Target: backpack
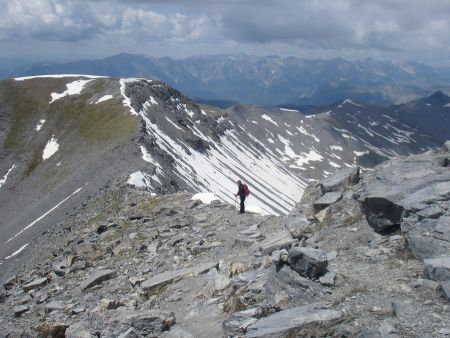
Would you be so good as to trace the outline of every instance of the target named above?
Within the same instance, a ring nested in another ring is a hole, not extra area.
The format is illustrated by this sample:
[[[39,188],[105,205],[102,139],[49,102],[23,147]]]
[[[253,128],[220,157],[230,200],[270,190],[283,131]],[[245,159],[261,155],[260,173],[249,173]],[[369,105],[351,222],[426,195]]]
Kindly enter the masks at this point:
[[[249,196],[250,192],[249,188],[248,188],[247,184],[244,183],[243,186],[243,191],[246,197]]]

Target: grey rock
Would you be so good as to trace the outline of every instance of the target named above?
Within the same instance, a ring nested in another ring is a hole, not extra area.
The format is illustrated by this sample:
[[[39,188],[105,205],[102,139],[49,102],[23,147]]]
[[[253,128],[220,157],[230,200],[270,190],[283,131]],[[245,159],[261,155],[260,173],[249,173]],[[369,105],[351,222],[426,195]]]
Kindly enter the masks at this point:
[[[417,310],[415,306],[413,305],[408,301],[398,300],[398,299],[392,301],[392,306],[395,316],[400,317],[411,317]]]
[[[93,335],[89,332],[89,330],[87,324],[83,322],[79,322],[72,324],[66,329],[65,334],[65,338],[91,338],[98,337]]]
[[[316,200],[315,200],[313,204],[315,211],[319,211],[335,203],[341,199],[342,197],[342,193],[340,192],[328,192]]]
[[[446,257],[441,257],[430,259],[424,259],[424,274],[430,279],[437,281],[443,281],[450,280],[450,256],[444,256]]]
[[[263,304],[263,305],[253,308],[242,311],[236,312],[229,317],[224,321],[222,325],[227,335],[238,336],[244,334],[249,326],[253,324],[260,318],[265,317],[269,314],[272,314],[276,312],[275,308],[272,306],[267,304]]]
[[[266,255],[270,255],[273,251],[283,249],[289,249],[293,244],[298,241],[292,237],[289,231],[281,231],[268,239],[260,243],[260,247],[262,254]]]
[[[63,311],[66,307],[65,303],[61,301],[51,301],[51,302],[45,305],[44,307],[47,313],[57,310]]]
[[[102,310],[110,310],[119,308],[119,307],[124,305],[123,303],[118,300],[114,299],[113,299],[104,298],[100,300],[100,303]]]
[[[19,317],[24,313],[29,311],[31,309],[26,305],[20,305],[13,308],[14,315],[15,317]]]
[[[82,260],[79,260],[75,262],[74,263],[70,268],[70,272],[75,272],[77,271],[86,269],[88,265],[86,261]]]
[[[191,275],[196,276],[215,267],[219,264],[217,261],[212,261],[196,265],[192,267],[173,271],[169,271],[162,273],[144,281],[141,285],[141,289],[145,294],[151,293],[158,292],[161,288],[170,283],[176,279],[187,275]]]
[[[290,233],[293,238],[300,239],[305,237],[308,238],[313,234],[314,230],[314,228],[309,221],[303,214],[300,214],[296,216],[291,216],[287,218],[286,223],[286,227],[287,229]]]
[[[193,335],[180,326],[179,325],[175,325],[171,327],[170,331],[162,333],[164,334],[160,336],[162,337],[160,338],[194,338],[194,335]]]
[[[322,288],[321,285],[301,276],[295,271],[291,269],[287,264],[278,269],[274,267],[265,284],[264,290],[265,296],[268,302],[282,309],[288,308],[293,306],[304,305],[314,302],[314,297],[320,293]]]
[[[122,333],[118,336],[116,337],[119,338],[139,338],[141,337],[136,331],[134,328],[129,328],[129,329]]]
[[[174,313],[155,310],[143,310],[139,311],[119,310],[115,310],[111,315],[110,319],[132,327],[137,334],[143,336],[156,337],[160,336],[163,331],[169,330],[171,326],[175,324],[175,317]]]
[[[436,205],[432,206],[431,206],[419,211],[416,213],[419,217],[419,219],[428,218],[434,219],[438,218],[443,215],[443,211],[441,207]]]
[[[413,283],[413,287],[423,287],[434,291],[438,290],[439,286],[439,283],[435,281],[427,279],[418,279]]]
[[[326,253],[321,250],[307,247],[305,248],[299,247],[295,247],[289,250],[289,255],[288,262],[292,269],[296,271],[302,276],[310,278],[317,278],[325,273],[326,269],[328,265],[327,257]]]
[[[329,272],[328,270],[323,276],[319,277],[319,283],[325,286],[333,286],[335,285],[336,275],[334,272]]]
[[[17,282],[17,278],[18,277],[14,276],[6,280],[3,284],[4,289],[6,290],[10,290]]]
[[[367,221],[369,225],[377,231],[384,231],[389,229],[396,225],[400,225],[404,209],[401,205],[398,205],[387,199],[383,197],[366,197],[362,203],[362,207],[365,212]]]
[[[281,311],[259,320],[255,323],[249,326],[245,337],[276,337],[299,336],[320,336],[321,330],[327,331],[327,327],[333,325],[336,321],[342,317],[342,313],[338,311],[327,309],[324,304],[318,303],[296,307]]]
[[[359,166],[354,168],[350,168],[342,170],[331,176],[321,181],[320,182],[320,187],[323,194],[330,192],[337,192],[337,191],[341,192],[350,186],[358,183],[360,178],[359,174],[360,170]]]
[[[44,278],[41,278],[34,280],[31,282],[23,286],[24,291],[28,291],[33,290],[39,288],[48,284],[48,280],[46,277],[42,277]]]
[[[450,302],[450,280],[446,280],[448,281],[441,282],[440,287],[441,292],[443,296],[447,301],[448,302]]]
[[[117,274],[116,271],[112,270],[98,270],[100,271],[96,271],[90,275],[87,279],[80,283],[81,290],[85,290],[101,283],[110,279],[115,278]]]
[[[61,277],[65,275],[67,270],[67,265],[65,260],[61,260],[54,262],[52,265],[52,269],[53,271],[56,275]]]

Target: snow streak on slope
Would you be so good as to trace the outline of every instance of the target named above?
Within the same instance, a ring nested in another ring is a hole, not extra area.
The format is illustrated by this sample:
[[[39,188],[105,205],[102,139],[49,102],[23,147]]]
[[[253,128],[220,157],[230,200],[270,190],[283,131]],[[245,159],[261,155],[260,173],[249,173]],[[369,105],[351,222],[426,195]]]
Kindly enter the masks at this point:
[[[258,210],[265,214],[287,214],[298,201],[302,195],[306,182],[290,172],[286,165],[272,152],[267,148],[261,152],[261,146],[266,147],[252,135],[241,130],[227,130],[218,141],[203,133],[190,118],[194,113],[188,114],[187,118],[192,124],[188,127],[193,134],[208,144],[208,148],[201,151],[195,149],[182,140],[171,136],[158,125],[150,120],[152,105],[144,103],[138,114],[145,120],[147,133],[156,140],[156,145],[174,160],[173,173],[188,186],[190,191],[214,193],[219,199],[233,204],[235,200],[235,194],[237,190],[236,180],[240,179],[248,184],[252,192],[246,203],[249,209]],[[129,179],[139,184],[148,182],[147,176],[137,174]],[[181,105],[180,106],[185,113],[186,108]],[[249,141],[242,142],[243,138]]]
[[[38,222],[44,218],[56,209],[65,202],[78,193],[84,188],[80,186],[80,188],[76,190],[71,194],[52,208],[42,215],[29,224],[6,242],[7,243],[11,241],[33,226]]]
[[[2,185],[6,182],[7,178],[11,171],[15,169],[16,165],[13,165],[4,176],[3,179],[0,179],[0,189]]]

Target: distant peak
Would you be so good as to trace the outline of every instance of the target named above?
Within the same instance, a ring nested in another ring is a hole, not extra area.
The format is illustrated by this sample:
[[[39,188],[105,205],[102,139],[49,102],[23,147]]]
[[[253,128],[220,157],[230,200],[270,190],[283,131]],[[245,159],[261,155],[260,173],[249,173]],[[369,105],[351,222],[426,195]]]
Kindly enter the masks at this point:
[[[442,104],[446,104],[450,102],[450,97],[440,90],[438,90],[428,97],[423,100],[428,104],[436,104],[440,105]]]

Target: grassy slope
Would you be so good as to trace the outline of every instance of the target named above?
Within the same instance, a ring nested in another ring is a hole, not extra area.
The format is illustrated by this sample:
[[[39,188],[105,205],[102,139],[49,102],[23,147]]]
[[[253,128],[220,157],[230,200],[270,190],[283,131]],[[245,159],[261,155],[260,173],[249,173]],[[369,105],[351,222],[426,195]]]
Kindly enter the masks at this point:
[[[34,79],[21,82],[12,80],[4,81],[0,84],[3,100],[3,104],[10,113],[11,117],[10,124],[2,146],[4,150],[8,150],[19,154],[28,153],[28,163],[22,175],[27,176],[35,170],[42,162],[42,153],[48,140],[54,135],[58,140],[60,147],[59,154],[87,151],[85,147],[89,146],[93,149],[104,151],[112,148],[121,142],[132,138],[138,133],[139,121],[135,116],[130,115],[128,108],[123,106],[121,96],[98,104],[90,104],[93,100],[93,96],[98,95],[117,83],[107,79],[97,79],[87,84],[81,95],[66,96],[49,105],[51,92],[63,92],[66,88],[66,84],[76,79]],[[47,121],[39,133],[34,130],[37,122],[44,117]]]

